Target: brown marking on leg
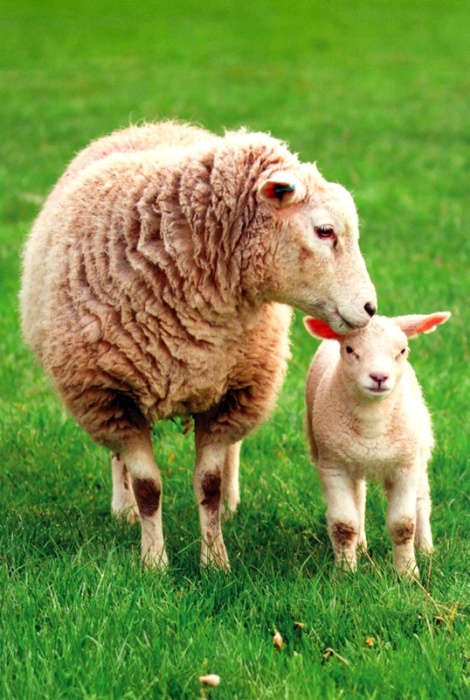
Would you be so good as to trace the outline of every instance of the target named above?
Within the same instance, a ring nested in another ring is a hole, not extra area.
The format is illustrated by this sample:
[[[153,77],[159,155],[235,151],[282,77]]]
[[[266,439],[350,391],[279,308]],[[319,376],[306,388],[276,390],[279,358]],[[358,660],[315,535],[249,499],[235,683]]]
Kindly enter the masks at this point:
[[[344,523],[340,522],[336,522],[333,526],[332,531],[333,537],[336,543],[340,545],[341,547],[345,547],[349,545],[357,534],[354,528]]]
[[[123,462],[122,471],[122,482],[125,489],[125,490],[129,491],[131,487],[131,485],[130,476],[127,468],[125,464]],[[121,456],[119,452],[114,452],[113,456],[117,461],[122,462],[122,460]]]
[[[399,523],[391,528],[391,536],[394,543],[398,545],[403,545],[407,543],[414,538],[415,526],[412,521],[407,521],[409,522]]]
[[[131,481],[138,506],[139,512],[142,517],[152,517],[159,508],[161,493],[161,489],[152,479],[144,478],[142,479],[136,478]]]
[[[213,514],[217,513],[219,509],[221,500],[221,475],[219,471],[216,472],[206,473],[203,478],[201,488],[205,498],[202,500],[201,505],[205,507],[207,511]]]

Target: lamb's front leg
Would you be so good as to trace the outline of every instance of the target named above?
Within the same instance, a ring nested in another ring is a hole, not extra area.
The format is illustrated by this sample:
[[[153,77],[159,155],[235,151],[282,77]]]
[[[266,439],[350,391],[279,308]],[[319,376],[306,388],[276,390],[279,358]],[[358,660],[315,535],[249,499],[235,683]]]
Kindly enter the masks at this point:
[[[137,505],[140,517],[142,533],[142,545],[141,552],[143,563],[149,567],[163,568],[167,565],[168,561],[165,549],[162,528],[162,506],[161,502],[162,488],[161,476],[154,459],[151,438],[147,428],[139,436],[135,436],[123,445],[120,453],[131,477],[132,489]]]
[[[418,481],[417,469],[412,467],[402,469],[395,479],[391,482],[387,482],[385,486],[388,499],[388,507],[386,523],[392,542],[394,564],[398,572],[412,576],[418,575],[419,571],[416,563],[414,543],[416,528],[416,505]]]
[[[353,479],[344,470],[320,465],[318,470],[327,507],[327,516],[328,530],[332,544],[337,565],[346,570],[355,571],[357,563],[357,547],[362,525],[359,511],[356,502],[356,485]]]
[[[194,474],[194,490],[199,509],[199,514],[202,540],[201,545],[201,567],[211,566],[222,569],[230,569],[228,558],[224,544],[221,526],[222,496],[222,486],[223,472],[226,458],[227,446],[219,443],[202,443],[196,438],[196,464]]]

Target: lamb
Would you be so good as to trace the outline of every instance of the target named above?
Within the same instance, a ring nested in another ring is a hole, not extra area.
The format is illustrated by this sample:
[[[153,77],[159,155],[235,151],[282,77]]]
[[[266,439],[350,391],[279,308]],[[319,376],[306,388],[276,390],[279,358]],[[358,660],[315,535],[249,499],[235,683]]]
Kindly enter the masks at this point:
[[[388,501],[387,528],[392,540],[394,564],[398,572],[413,576],[419,573],[415,558],[414,545],[425,552],[432,551],[433,544],[430,523],[431,502],[427,468],[434,444],[430,415],[415,373],[407,358],[409,353],[407,339],[432,331],[451,316],[447,311],[428,315],[410,315],[393,318],[375,316],[366,327],[342,336],[322,321],[312,318],[305,318],[305,326],[312,335],[323,340],[313,359],[308,375],[306,390],[306,429],[312,459],[316,464],[327,507],[327,524],[337,566],[355,571],[357,547],[366,550],[365,519],[366,480],[374,477],[383,483]]]
[[[25,245],[20,303],[24,336],[72,415],[97,443],[111,449],[113,482],[112,511],[142,523],[142,558],[148,566],[164,567],[168,562],[162,530],[162,481],[152,450],[151,430],[155,422],[177,416],[194,418],[196,453],[194,484],[202,534],[201,565],[229,568],[221,527],[221,513],[234,511],[239,500],[238,479],[240,441],[271,413],[285,373],[289,350],[290,305],[321,317],[340,333],[365,325],[374,313],[377,299],[358,246],[358,222],[353,200],[344,187],[326,182],[313,164],[301,163],[283,143],[266,134],[235,130],[221,137],[190,125],[165,122],[126,129],[94,142],[74,159],[49,196]]]

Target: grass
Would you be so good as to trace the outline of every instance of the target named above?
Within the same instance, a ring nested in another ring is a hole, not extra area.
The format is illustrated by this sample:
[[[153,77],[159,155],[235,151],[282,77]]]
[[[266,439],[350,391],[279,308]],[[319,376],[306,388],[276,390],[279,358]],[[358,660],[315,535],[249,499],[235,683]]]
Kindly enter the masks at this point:
[[[63,1],[1,0],[0,292],[0,696],[5,699],[152,698],[324,699],[349,698],[443,699],[468,697],[470,681],[469,579],[468,301],[469,297],[468,112],[470,7],[457,0],[289,2],[207,0],[203,5],[185,0],[176,3],[93,0]],[[421,561],[421,586],[399,581],[391,568],[391,548],[384,530],[385,504],[379,488],[371,487],[368,502],[368,534],[372,560],[362,560],[355,576],[339,575],[333,567],[318,482],[307,457],[302,430],[304,379],[314,346],[297,317],[293,332],[293,358],[277,412],[244,446],[240,513],[224,527],[234,573],[209,575],[198,570],[198,523],[191,487],[193,447],[175,424],[158,425],[154,445],[165,483],[164,522],[172,568],[158,576],[139,567],[139,529],[119,525],[109,517],[110,479],[107,456],[68,418],[21,342],[18,324],[19,251],[41,201],[74,153],[95,137],[132,122],[171,116],[194,121],[218,131],[243,124],[287,139],[304,160],[316,160],[323,174],[353,190],[362,219],[362,247],[379,295],[381,311],[388,314],[452,310],[452,321],[432,335],[413,341],[413,361],[433,414],[437,443],[431,470],[436,551],[432,561]],[[201,688],[197,677],[209,671],[222,677],[219,688]],[[283,649],[273,647],[275,630],[285,639]]]

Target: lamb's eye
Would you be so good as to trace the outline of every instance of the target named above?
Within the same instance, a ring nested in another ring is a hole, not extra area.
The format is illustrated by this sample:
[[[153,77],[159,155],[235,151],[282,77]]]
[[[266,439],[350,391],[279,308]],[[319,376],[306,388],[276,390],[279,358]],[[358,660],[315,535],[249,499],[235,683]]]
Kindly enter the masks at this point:
[[[352,354],[354,351],[352,347],[348,345],[345,348],[347,353],[350,354]]]
[[[336,239],[336,235],[333,227],[329,225],[324,225],[322,226],[315,226],[314,230],[317,236],[322,239]]]
[[[406,353],[406,348],[404,348],[402,349],[400,354],[403,355]]]

